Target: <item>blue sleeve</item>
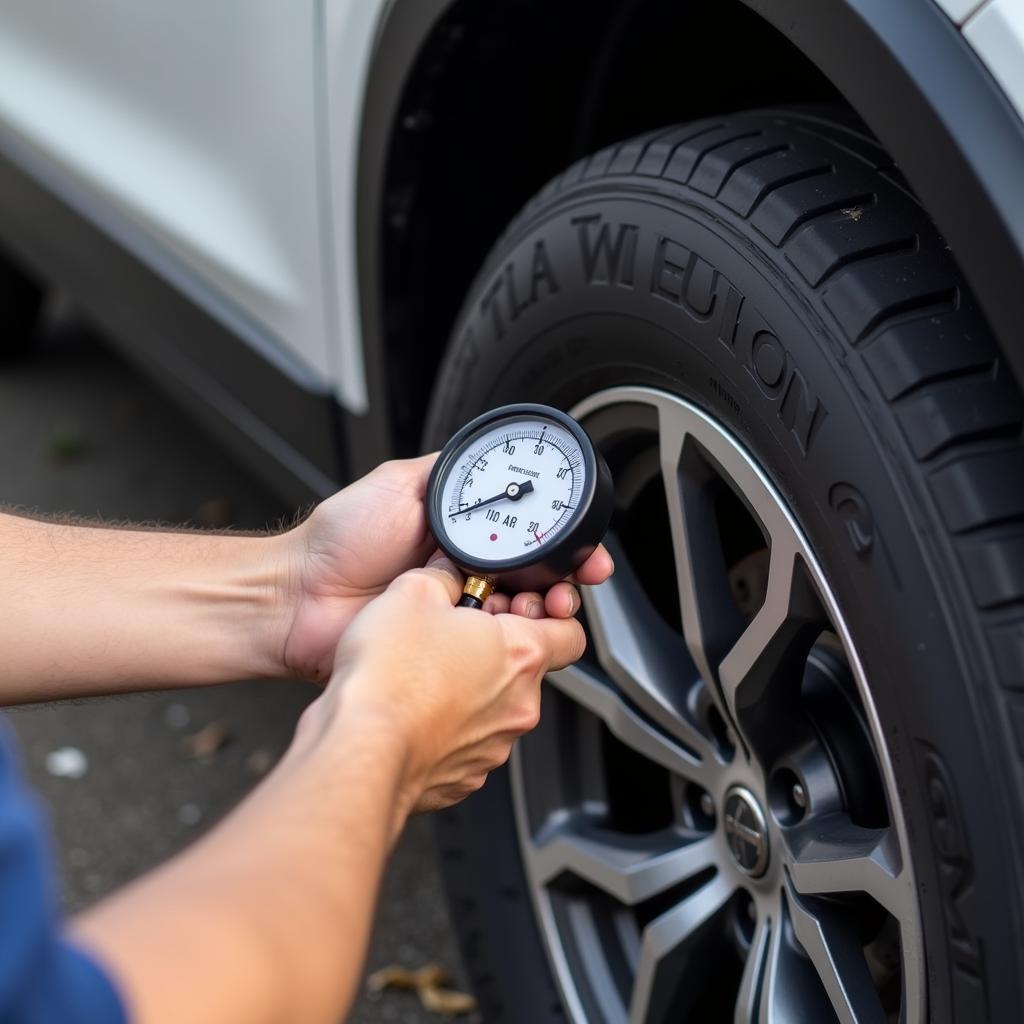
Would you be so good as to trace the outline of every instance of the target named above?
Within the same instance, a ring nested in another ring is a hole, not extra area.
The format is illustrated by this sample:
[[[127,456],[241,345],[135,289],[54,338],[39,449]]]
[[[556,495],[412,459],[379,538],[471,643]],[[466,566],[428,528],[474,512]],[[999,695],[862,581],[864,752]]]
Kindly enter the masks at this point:
[[[50,850],[40,810],[21,779],[5,724],[0,722],[0,1021],[4,1024],[126,1024],[123,1006],[109,978],[94,961],[63,938],[53,892]]]

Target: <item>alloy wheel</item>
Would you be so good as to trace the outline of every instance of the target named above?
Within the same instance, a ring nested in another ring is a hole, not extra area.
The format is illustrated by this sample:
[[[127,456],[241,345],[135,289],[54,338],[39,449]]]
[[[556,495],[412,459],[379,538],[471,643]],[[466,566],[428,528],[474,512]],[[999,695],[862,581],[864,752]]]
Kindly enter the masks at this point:
[[[617,564],[613,579],[583,596],[591,644],[584,662],[550,676],[542,725],[519,744],[511,762],[514,805],[525,868],[541,935],[568,1014],[578,1024],[658,1024],[672,1020],[917,1022],[924,1018],[924,968],[917,894],[896,784],[865,674],[826,576],[774,485],[726,428],[681,398],[650,388],[617,388],[594,395],[573,410],[605,453],[616,477],[617,511],[608,543]]]

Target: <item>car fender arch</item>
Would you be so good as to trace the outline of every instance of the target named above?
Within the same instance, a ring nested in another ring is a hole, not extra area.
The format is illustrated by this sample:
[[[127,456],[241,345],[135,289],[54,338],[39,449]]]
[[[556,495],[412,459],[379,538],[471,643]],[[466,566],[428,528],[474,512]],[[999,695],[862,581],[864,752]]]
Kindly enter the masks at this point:
[[[740,0],[802,52],[829,79],[890,153],[945,237],[997,336],[1016,378],[1024,383],[1024,341],[1018,327],[1024,320],[1024,205],[1020,200],[1020,182],[1024,180],[1024,125],[1002,91],[953,23],[933,0],[822,0]],[[381,21],[365,89],[356,187],[358,215],[357,262],[362,333],[370,400],[370,427],[390,435],[389,367],[384,322],[384,222],[388,160],[399,123],[404,88],[457,0],[392,0]]]

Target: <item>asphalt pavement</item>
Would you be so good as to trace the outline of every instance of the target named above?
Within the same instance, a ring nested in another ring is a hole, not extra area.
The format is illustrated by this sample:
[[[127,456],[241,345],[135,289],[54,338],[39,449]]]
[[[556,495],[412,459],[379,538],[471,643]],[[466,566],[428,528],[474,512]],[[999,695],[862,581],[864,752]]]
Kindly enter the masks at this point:
[[[77,912],[182,849],[217,822],[265,773],[284,750],[299,713],[318,691],[294,682],[249,682],[216,687],[25,707],[5,714],[21,742],[28,776],[45,803],[52,824],[64,903],[69,913]],[[52,320],[30,360],[0,367],[0,504],[51,513],[69,513],[106,519],[260,529],[292,514],[131,367],[104,348],[86,329],[65,315]],[[414,819],[390,864],[367,970],[394,963],[414,968],[436,961],[462,977],[438,875],[430,821]],[[364,995],[349,1019],[354,1024],[387,1021],[415,1024],[439,1019],[422,1011],[414,994],[388,991],[377,996]]]

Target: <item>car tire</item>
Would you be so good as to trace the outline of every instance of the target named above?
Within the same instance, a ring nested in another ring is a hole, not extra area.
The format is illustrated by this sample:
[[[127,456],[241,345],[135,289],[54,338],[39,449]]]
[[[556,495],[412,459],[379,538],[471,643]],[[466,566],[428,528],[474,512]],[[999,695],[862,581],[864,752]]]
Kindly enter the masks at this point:
[[[904,820],[920,929],[923,995],[913,1005],[918,1021],[1021,1020],[1024,698],[1024,461],[1021,394],[944,241],[879,144],[838,117],[782,109],[685,124],[613,145],[574,165],[538,193],[499,241],[470,290],[441,369],[428,420],[425,443],[434,449],[474,414],[509,401],[546,402],[568,410],[623,385],[673,397],[719,425],[755,462],[806,539],[832,591],[860,661]],[[480,793],[443,815],[438,834],[455,925],[486,1021],[555,1022],[578,1016],[554,972],[522,855],[512,774],[503,768]],[[691,1019],[719,1019],[688,1004]]]

